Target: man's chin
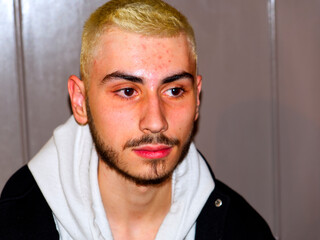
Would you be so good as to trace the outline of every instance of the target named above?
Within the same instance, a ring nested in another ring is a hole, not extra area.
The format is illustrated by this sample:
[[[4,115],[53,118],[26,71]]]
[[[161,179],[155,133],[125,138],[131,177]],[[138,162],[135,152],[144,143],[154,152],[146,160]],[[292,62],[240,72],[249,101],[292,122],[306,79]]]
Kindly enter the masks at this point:
[[[140,172],[133,172],[127,169],[120,167],[122,166],[113,161],[113,159],[100,157],[100,158],[110,169],[114,171],[120,176],[126,180],[140,186],[160,185],[170,180],[173,172],[177,166],[172,166],[172,169],[166,169],[167,164],[166,163],[166,159],[153,159],[143,160],[142,166],[138,167],[134,167],[140,169]]]
[[[125,179],[129,181],[134,183],[139,186],[155,186],[162,185],[171,180],[172,172],[168,173],[170,174],[166,174],[162,176],[144,177],[138,177],[130,175],[125,175],[127,176],[122,175]]]

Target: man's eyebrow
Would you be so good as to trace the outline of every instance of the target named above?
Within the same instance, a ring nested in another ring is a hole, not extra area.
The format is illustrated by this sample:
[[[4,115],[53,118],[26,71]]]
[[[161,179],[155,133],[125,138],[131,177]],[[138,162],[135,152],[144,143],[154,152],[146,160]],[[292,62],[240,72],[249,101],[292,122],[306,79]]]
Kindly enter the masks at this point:
[[[122,79],[133,82],[138,83],[143,83],[143,82],[142,78],[137,77],[132,75],[117,71],[107,75],[102,79],[101,84],[103,84],[108,81],[112,79]]]
[[[193,84],[194,82],[194,76],[191,74],[187,72],[180,72],[182,73],[175,74],[171,76],[165,78],[162,82],[164,84],[173,82],[180,79],[187,78],[191,80]]]
[[[100,84],[103,84],[112,79],[122,79],[133,82],[138,83],[143,83],[143,79],[139,77],[121,72],[117,71],[116,71],[105,76],[102,80]],[[184,78],[188,78],[189,79],[194,83],[194,79],[193,75],[187,72],[180,72],[182,73],[175,74],[166,78],[162,80],[162,84],[170,83]]]

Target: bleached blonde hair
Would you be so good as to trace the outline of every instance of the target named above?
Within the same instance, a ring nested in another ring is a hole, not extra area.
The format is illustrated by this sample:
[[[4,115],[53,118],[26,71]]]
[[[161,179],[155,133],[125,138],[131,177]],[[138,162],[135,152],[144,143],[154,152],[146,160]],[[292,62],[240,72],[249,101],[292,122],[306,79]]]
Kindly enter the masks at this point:
[[[180,34],[185,34],[190,45],[191,51],[196,61],[196,46],[194,32],[186,17],[177,10],[168,4],[160,0],[111,0],[100,7],[89,17],[84,26],[82,36],[82,43],[80,61],[80,65],[81,77],[87,85],[89,76],[89,71],[92,61],[94,50],[102,34],[112,27],[117,27],[124,30],[140,34],[145,36],[166,37],[174,37]]]

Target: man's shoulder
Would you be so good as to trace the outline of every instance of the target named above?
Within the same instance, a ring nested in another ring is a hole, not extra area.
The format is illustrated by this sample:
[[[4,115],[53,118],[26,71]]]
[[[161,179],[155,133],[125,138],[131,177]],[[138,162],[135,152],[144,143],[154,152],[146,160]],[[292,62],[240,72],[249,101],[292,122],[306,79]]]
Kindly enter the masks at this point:
[[[46,202],[30,171],[27,166],[24,166],[15,173],[7,182],[1,194],[0,203],[0,239],[58,239],[58,237],[55,226],[51,210]]]
[[[246,239],[265,240],[274,239],[269,227],[265,221],[242,196],[220,181],[215,178],[215,188],[208,199],[199,216],[197,222],[197,228],[196,239]]]
[[[25,165],[16,172],[7,182],[2,191],[0,201],[1,199],[1,202],[12,199],[17,199],[23,197],[31,191],[35,186],[36,188],[36,183],[30,171],[27,166],[28,165]]]

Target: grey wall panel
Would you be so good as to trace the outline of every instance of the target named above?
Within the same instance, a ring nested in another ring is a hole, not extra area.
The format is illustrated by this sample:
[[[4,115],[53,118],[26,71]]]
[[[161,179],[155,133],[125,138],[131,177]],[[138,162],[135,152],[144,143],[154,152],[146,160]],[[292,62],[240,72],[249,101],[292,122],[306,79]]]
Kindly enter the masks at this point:
[[[23,34],[25,50],[25,74],[27,83],[26,88],[28,108],[29,138],[31,156],[33,156],[48,139],[59,122],[64,122],[70,114],[68,106],[67,81],[69,74],[79,72],[78,62],[80,41],[73,41],[80,38],[80,32],[81,26],[77,8],[78,4],[75,4],[70,1],[38,1],[22,0]]]
[[[84,21],[93,10],[103,2],[101,1],[60,1],[22,0],[23,16],[23,33],[25,48],[25,64],[27,84],[28,114],[29,129],[30,155],[33,156],[52,134],[53,129],[59,124],[65,121],[71,113],[69,108],[67,88],[67,80],[70,74],[74,74],[79,76],[79,60],[82,28]]]
[[[0,92],[0,149],[1,156],[0,165],[0,190],[8,178],[14,172],[23,164],[23,155],[21,137],[20,138],[21,131],[19,96],[19,89],[18,80],[15,38],[14,15],[13,1],[7,1],[0,1],[0,47],[1,51],[0,58],[0,70],[1,76],[0,81],[1,85]]]
[[[320,239],[320,123],[320,44],[320,14],[320,0],[301,1],[297,0],[285,0],[278,2],[277,14],[279,70],[280,130],[280,146],[282,203],[281,207],[282,221],[282,236],[284,240],[299,239]]]
[[[240,1],[232,0],[224,1],[218,0],[202,1],[186,0],[171,1],[171,3],[179,8],[187,15],[195,30],[198,42],[199,62],[199,71],[203,76],[203,88],[199,128],[196,138],[197,145],[213,167],[216,175],[243,195],[265,218],[274,229],[274,192],[272,152],[272,126],[271,83],[270,42],[268,18],[267,1],[258,1],[250,0]]]

